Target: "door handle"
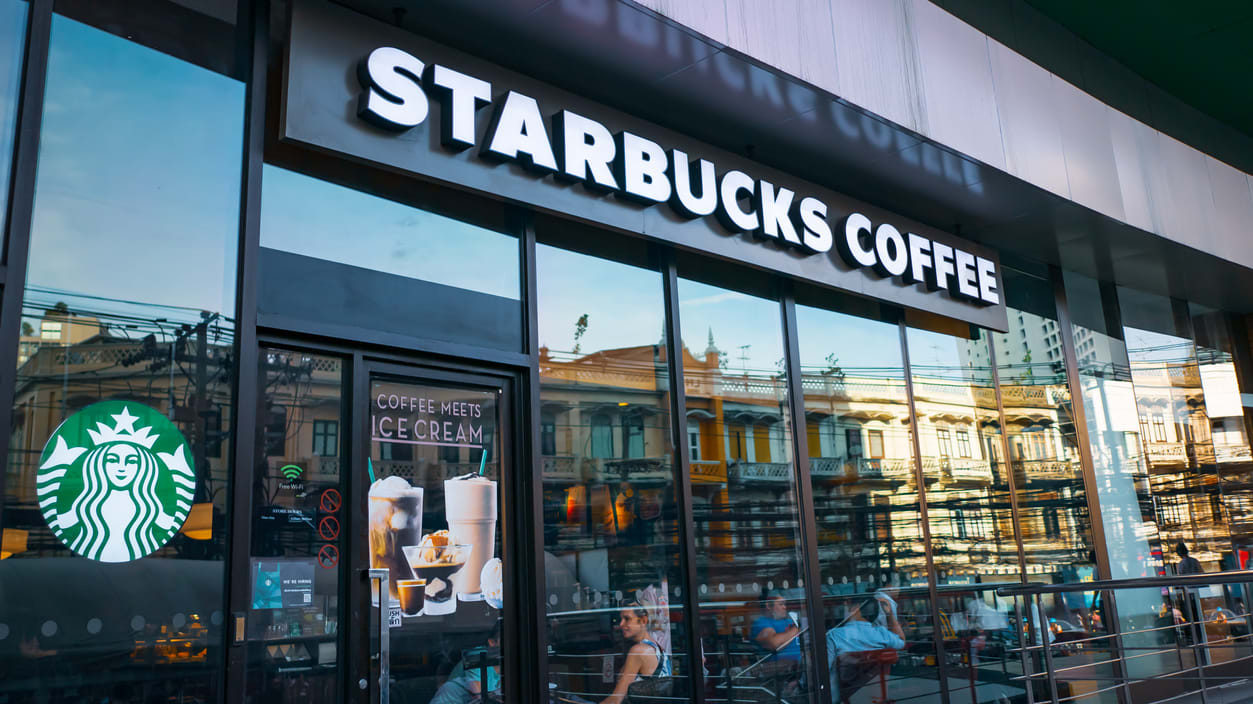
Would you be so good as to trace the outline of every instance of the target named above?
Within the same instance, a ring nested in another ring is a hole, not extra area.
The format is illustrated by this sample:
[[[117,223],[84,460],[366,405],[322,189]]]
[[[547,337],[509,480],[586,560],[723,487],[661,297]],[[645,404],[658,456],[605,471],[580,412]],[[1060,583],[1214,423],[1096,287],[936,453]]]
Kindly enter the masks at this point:
[[[379,626],[378,639],[379,676],[377,704],[390,704],[390,670],[389,609],[390,605],[389,592],[389,569],[370,568],[367,574],[370,581],[378,583],[378,622]]]

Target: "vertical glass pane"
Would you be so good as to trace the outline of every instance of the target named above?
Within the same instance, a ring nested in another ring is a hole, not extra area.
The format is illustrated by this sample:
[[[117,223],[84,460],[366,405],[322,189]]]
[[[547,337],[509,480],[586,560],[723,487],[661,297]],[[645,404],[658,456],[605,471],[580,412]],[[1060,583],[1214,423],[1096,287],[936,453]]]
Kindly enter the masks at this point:
[[[776,697],[804,699],[814,680],[807,667],[818,627],[806,610],[795,474],[791,453],[792,433],[779,303],[693,281],[680,279],[679,290],[688,427],[701,459],[691,462],[701,632],[711,697],[717,700],[733,699],[764,690],[771,701]]]
[[[796,306],[799,347],[805,397],[806,429],[817,527],[827,649],[833,701],[877,692],[880,666],[873,658],[882,655],[894,660],[884,673],[889,697],[911,696],[921,702],[938,701],[940,688],[928,585],[928,577],[899,326],[804,306]]]
[[[545,552],[550,674],[558,692],[596,701],[655,701],[649,697],[688,697],[692,662],[685,652],[678,533],[664,311],[660,274],[543,245],[536,248],[540,354]]]
[[[5,215],[9,191],[20,83],[29,4],[24,1],[6,0],[0,3],[0,222],[6,221]]]
[[[1136,397],[1114,288],[1066,271],[1064,283],[1073,324],[1072,329],[1105,539],[1113,579],[1157,576],[1164,569],[1146,466],[1141,448]],[[1123,634],[1123,645],[1141,656],[1127,662],[1127,673],[1133,677],[1148,677],[1178,669],[1179,653],[1167,643],[1165,652],[1158,652],[1163,645],[1162,634],[1148,631],[1161,625],[1170,612],[1164,605],[1161,589],[1118,591],[1117,595],[1118,627]],[[1102,603],[1093,607],[1103,617]]]
[[[249,582],[252,595],[248,615],[248,655],[247,694],[251,701],[270,702],[298,692],[301,701],[317,704],[338,702],[340,661],[340,558],[346,545],[343,533],[349,520],[344,504],[346,473],[341,471],[343,446],[339,437],[345,415],[343,365],[340,359],[265,348],[260,353],[260,380],[263,391],[257,418],[251,554]]]
[[[1139,418],[1142,453],[1146,464],[1155,517],[1169,572],[1184,574],[1222,570],[1222,559],[1231,552],[1230,531],[1222,516],[1220,492],[1208,413],[1186,308],[1181,302],[1120,287],[1118,293]]]
[[[1021,581],[1010,496],[1009,467],[1005,462],[986,330],[972,330],[969,338],[912,328],[907,333],[929,531],[937,584],[941,585],[936,628],[945,644],[945,652],[954,651],[958,657],[945,656],[944,661],[950,689],[960,691],[959,697],[975,694],[982,679],[991,682],[988,688],[1009,697],[1023,694],[1020,683],[1011,683],[1003,674],[1020,667],[1006,650],[1016,636],[1010,625],[1019,621],[1009,601],[996,597],[996,585]]]
[[[2,654],[7,690],[57,701],[213,700],[222,680],[223,592],[232,400],[234,281],[244,89],[241,83],[57,15],[53,20],[18,364],[4,515],[4,559],[0,564],[0,621],[8,634]]]
[[[1221,503],[1208,507],[1217,520],[1225,521],[1231,534],[1232,549],[1222,557],[1222,570],[1247,569],[1250,565],[1249,555],[1253,553],[1253,453],[1250,449],[1244,406],[1241,394],[1249,389],[1249,379],[1240,379],[1235,366],[1238,339],[1232,329],[1229,314],[1192,304],[1191,311],[1197,349],[1199,375],[1205,398],[1207,414],[1211,423],[1214,454],[1221,485]]]
[[[507,556],[501,554],[502,467],[500,390],[374,376],[369,387],[370,428],[368,518],[369,566],[388,571],[387,589],[374,588],[373,606],[384,600],[388,609],[375,609],[354,627],[368,630],[372,651],[381,653],[374,613],[386,613],[389,642],[390,690],[393,701],[419,704],[499,699],[502,690],[501,669],[504,581]]]
[[[1017,548],[1010,509],[1008,474],[1002,451],[999,420],[989,358],[986,330],[977,330],[971,339],[911,328],[907,332],[918,425],[929,520],[937,580],[942,584],[966,584],[991,581],[1018,581]]]
[[[993,333],[1009,451],[1009,462],[1014,473],[1028,580],[1055,583],[1089,581],[1095,578],[1095,554],[1072,404],[1067,380],[1052,283],[1021,272],[1006,269],[1005,282],[1010,328],[1006,334]],[[1090,606],[1077,592],[1063,600],[1083,621]]]
[[[1009,330],[1006,334],[993,333],[1009,451],[1009,462],[1016,486],[1027,581],[1050,583],[1086,582],[1095,579],[1095,552],[1071,398],[1067,378],[1052,282],[1021,272],[1005,269],[1005,289],[1008,306]],[[1070,592],[1042,597],[1051,639],[1058,644],[1053,653],[1055,667],[1077,667],[1063,684],[1075,696],[1107,686],[1114,673],[1112,665],[1102,664],[1113,656],[1106,640],[1089,640],[1108,633],[1109,621],[1104,618],[1096,592]],[[1113,700],[1113,693],[1102,693],[1101,697]],[[1096,662],[1089,670],[1078,668]]]

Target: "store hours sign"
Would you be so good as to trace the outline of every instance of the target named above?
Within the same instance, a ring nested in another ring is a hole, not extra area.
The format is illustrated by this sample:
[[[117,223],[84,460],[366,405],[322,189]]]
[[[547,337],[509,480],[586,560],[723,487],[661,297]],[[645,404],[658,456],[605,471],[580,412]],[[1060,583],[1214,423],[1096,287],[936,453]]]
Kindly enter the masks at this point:
[[[283,129],[284,138],[576,218],[634,232],[727,259],[1004,330],[1005,320],[997,258],[984,248],[631,117],[400,30],[320,2],[303,1],[294,6]]]

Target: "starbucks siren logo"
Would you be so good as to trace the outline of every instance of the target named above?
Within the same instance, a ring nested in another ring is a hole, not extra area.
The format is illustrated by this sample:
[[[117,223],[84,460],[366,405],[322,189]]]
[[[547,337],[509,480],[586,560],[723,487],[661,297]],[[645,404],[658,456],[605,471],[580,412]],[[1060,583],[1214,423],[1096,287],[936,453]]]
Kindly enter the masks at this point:
[[[51,436],[42,454],[35,488],[43,515],[54,534],[75,553],[101,562],[122,562],[140,559],[164,546],[182,526],[192,505],[195,476],[185,438],[172,422],[151,407],[128,401],[107,401],[93,404],[66,419]]]

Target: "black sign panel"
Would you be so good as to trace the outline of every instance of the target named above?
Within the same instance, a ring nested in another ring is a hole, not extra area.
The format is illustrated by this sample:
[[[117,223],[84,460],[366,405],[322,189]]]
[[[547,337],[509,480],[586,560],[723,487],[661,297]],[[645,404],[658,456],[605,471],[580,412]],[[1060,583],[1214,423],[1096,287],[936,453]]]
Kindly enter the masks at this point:
[[[993,251],[616,111],[401,30],[318,0],[293,4],[281,138],[388,169],[522,203],[535,208],[805,280],[1001,330],[1007,327],[998,259]]]

